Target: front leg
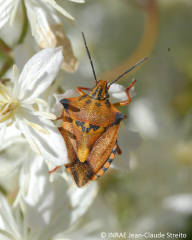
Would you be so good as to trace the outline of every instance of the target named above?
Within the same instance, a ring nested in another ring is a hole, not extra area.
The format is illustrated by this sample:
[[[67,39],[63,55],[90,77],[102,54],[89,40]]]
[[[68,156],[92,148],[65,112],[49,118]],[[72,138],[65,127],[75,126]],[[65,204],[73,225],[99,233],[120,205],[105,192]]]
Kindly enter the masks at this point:
[[[130,87],[127,87],[125,91],[128,98],[128,100],[123,101],[115,103],[112,105],[116,107],[117,106],[123,106],[127,105],[131,102],[131,98],[129,94],[129,91],[132,87],[136,81],[136,79],[134,79],[134,81],[128,86]]]
[[[89,90],[91,88],[78,87],[77,86],[76,91],[82,96],[86,94],[81,90]]]

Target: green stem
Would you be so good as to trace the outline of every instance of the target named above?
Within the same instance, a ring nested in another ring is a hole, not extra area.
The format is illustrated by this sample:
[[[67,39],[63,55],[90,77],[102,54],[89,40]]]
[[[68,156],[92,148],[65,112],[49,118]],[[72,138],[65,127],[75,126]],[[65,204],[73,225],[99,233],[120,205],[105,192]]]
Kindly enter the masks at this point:
[[[11,50],[11,49],[1,38],[0,41],[0,50],[5,54],[9,53]]]
[[[0,72],[0,79],[1,79],[10,67],[14,64],[14,60],[12,58],[8,57],[1,71]]]
[[[17,43],[17,45],[22,43],[27,33],[28,27],[28,19],[26,9],[24,2],[24,0],[22,0],[22,5],[24,16],[24,21],[23,19],[24,23],[23,28],[19,39]]]

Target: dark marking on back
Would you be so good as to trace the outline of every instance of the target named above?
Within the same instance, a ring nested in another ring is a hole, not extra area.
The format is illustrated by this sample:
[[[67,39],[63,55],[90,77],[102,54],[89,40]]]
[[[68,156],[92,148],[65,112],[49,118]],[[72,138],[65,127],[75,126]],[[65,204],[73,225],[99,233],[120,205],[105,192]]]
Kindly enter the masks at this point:
[[[98,91],[98,88],[95,89],[97,90],[93,93],[91,94],[93,95],[89,96],[94,98],[96,95]]]
[[[79,128],[80,124],[80,121],[75,121],[76,124]]]
[[[123,119],[125,118],[124,114],[123,114],[120,112],[116,112],[115,121],[111,126],[113,126],[117,124]]]
[[[97,98],[98,99],[100,99],[101,98],[102,88],[100,88]]]
[[[68,108],[69,100],[67,99],[61,99],[60,102],[63,106],[67,113],[68,113],[67,108]]]
[[[87,104],[91,103],[91,100],[88,100],[84,102],[88,103]]]
[[[90,124],[89,123],[89,127],[88,128],[84,127],[85,122],[81,122],[76,120],[75,123],[77,127],[81,126],[82,131],[88,133],[90,133],[88,132],[92,129],[95,131],[99,129],[101,127],[99,126],[94,125]]]
[[[102,105],[98,102],[97,102],[94,104],[98,107]]]
[[[87,97],[87,93],[86,95],[84,95],[80,97],[79,97],[78,101],[79,101]]]
[[[99,126],[98,126],[90,124],[90,128],[93,128],[94,132],[95,131],[101,127]]]
[[[80,122],[80,126],[81,126],[83,133],[85,130],[84,124],[86,124],[84,122]]]
[[[108,109],[110,107],[110,103],[108,99],[105,99],[105,103]]]

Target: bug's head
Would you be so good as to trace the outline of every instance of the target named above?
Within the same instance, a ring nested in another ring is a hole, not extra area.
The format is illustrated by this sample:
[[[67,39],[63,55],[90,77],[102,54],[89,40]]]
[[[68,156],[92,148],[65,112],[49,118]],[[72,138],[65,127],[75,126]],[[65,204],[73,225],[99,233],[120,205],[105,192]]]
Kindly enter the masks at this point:
[[[112,82],[111,83],[107,85],[107,81],[102,80],[98,81],[97,80],[91,57],[86,43],[85,37],[83,33],[82,31],[82,33],[83,39],[88,56],[91,64],[92,69],[96,84],[93,88],[89,90],[89,96],[95,99],[102,100],[108,98],[109,98],[108,90],[112,84],[116,82],[119,79],[132,70],[140,64],[147,59],[147,57],[143,59],[130,68],[122,74]]]
[[[89,90],[89,96],[92,98],[99,100],[103,100],[107,98],[109,98],[107,83],[107,81],[103,80],[99,80],[93,88]]]

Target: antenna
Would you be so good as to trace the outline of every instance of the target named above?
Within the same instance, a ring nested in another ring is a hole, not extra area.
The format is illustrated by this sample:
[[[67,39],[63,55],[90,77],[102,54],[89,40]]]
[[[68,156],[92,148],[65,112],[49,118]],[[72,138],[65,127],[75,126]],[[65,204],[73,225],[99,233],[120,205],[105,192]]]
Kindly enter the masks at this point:
[[[125,72],[116,79],[111,83],[108,85],[112,85],[114,83],[123,76],[132,70],[136,67],[141,63],[147,59],[149,57],[147,57],[143,59],[137,63],[132,67]]]
[[[87,53],[88,56],[90,61],[93,73],[94,77],[96,81],[97,84],[97,80],[94,68],[92,60],[87,46],[85,38],[83,31],[82,33],[83,39]]]

